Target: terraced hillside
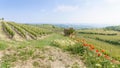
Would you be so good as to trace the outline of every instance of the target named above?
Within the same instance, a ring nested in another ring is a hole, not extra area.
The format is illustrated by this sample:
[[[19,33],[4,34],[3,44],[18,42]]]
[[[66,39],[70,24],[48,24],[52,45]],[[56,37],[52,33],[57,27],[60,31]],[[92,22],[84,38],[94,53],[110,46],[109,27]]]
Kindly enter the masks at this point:
[[[63,33],[63,28],[60,28],[60,29],[54,26],[48,25],[41,25],[35,26],[37,25],[22,24],[18,24],[13,22],[1,21],[0,24],[0,68],[120,68],[120,46],[119,42],[120,38],[119,39],[120,33],[116,31],[111,31],[100,29],[94,29],[80,30],[76,30],[75,34],[71,34],[70,36],[65,36]]]
[[[49,29],[46,29],[33,26],[29,25],[21,24],[13,23],[15,22],[0,21],[0,39],[6,39],[21,40],[27,40],[36,39],[34,40],[40,39],[41,36],[47,35],[52,33],[53,32]]]

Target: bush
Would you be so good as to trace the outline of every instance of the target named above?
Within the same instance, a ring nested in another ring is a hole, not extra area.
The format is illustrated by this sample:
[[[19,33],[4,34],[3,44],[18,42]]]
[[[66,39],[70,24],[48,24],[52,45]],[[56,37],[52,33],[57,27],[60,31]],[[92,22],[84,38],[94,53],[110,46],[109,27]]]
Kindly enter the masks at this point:
[[[69,29],[64,29],[64,34],[65,36],[69,36],[75,32],[76,31],[72,28],[67,28]]]
[[[66,50],[69,51],[74,54],[78,54],[82,56],[83,56],[85,52],[85,48],[81,45],[83,44],[77,43],[73,46],[70,46],[66,47]]]

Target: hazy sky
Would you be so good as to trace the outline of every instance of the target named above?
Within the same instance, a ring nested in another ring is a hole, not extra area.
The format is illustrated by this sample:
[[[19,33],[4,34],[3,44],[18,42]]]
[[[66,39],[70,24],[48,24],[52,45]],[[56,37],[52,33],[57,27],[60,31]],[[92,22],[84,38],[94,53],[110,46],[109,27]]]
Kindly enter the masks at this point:
[[[120,25],[120,0],[0,0],[0,17],[4,17],[7,20],[13,21],[26,23],[33,22],[54,23],[96,23],[109,24],[113,24]]]

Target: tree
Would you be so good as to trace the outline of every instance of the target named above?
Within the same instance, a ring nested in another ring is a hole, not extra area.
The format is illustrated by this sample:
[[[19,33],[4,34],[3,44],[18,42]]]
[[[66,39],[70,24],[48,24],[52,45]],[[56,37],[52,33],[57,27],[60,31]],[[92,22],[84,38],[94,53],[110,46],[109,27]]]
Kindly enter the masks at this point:
[[[4,20],[4,18],[1,19]]]
[[[72,28],[67,28],[69,29],[64,29],[64,34],[65,36],[69,36],[75,32],[76,31]]]

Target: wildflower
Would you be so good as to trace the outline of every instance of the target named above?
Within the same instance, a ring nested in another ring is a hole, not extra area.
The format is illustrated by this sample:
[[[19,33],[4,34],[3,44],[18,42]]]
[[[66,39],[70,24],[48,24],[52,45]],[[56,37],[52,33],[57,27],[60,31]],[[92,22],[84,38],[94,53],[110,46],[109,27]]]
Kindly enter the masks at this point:
[[[104,56],[104,57],[109,60],[111,58],[107,55]]]
[[[91,47],[88,49],[92,51],[93,50]]]
[[[86,44],[87,47],[89,44]]]
[[[104,52],[106,51],[102,49],[101,52],[105,53]]]
[[[100,52],[99,54],[98,52],[98,57],[101,56]]]
[[[94,49],[94,47],[90,47],[93,49]]]
[[[87,44],[83,43],[84,46],[89,46]]]
[[[93,45],[89,44],[88,46],[91,47]]]
[[[102,65],[100,64],[96,64],[97,67],[102,67]]]
[[[89,45],[91,49],[94,49],[94,46],[93,45]]]
[[[97,49],[96,52],[99,52]]]
[[[90,50],[94,50],[94,47],[90,47]]]

